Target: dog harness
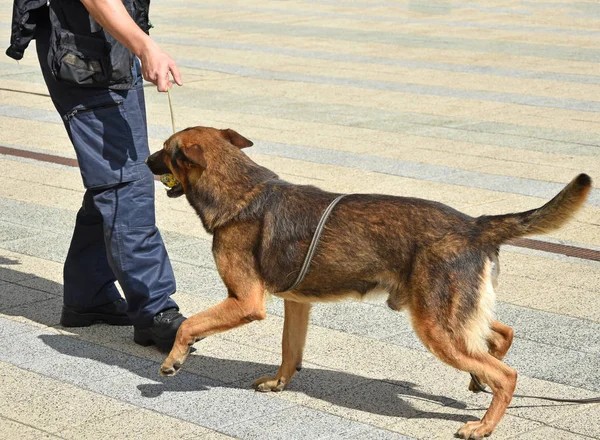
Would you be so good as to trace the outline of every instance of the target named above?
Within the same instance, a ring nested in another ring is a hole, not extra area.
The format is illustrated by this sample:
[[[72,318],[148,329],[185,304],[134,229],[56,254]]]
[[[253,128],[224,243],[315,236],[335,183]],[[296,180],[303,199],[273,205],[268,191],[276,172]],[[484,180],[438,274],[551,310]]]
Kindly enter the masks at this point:
[[[290,291],[296,288],[304,279],[309,269],[312,260],[316,251],[317,245],[327,220],[334,208],[341,199],[349,195],[350,194],[342,194],[334,199],[328,206],[323,213],[318,223],[305,257],[302,267],[294,283],[289,287],[282,291]]]

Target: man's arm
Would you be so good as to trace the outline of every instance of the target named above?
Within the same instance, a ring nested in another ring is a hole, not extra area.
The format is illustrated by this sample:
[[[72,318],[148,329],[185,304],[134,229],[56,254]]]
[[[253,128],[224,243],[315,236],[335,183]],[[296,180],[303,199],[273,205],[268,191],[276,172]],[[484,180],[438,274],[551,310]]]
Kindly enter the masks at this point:
[[[133,52],[142,61],[142,72],[144,79],[156,85],[158,90],[162,92],[167,91],[172,85],[169,80],[169,71],[178,85],[182,85],[181,76],[174,60],[166,53],[145,33],[139,28],[129,14],[120,0],[80,0],[94,19],[107,31],[121,43]]]

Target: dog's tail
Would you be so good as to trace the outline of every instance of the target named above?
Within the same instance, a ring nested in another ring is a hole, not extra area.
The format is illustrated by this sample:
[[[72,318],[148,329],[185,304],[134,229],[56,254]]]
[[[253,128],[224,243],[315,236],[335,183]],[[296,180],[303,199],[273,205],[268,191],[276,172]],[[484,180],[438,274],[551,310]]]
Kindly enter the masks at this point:
[[[561,227],[575,214],[585,201],[592,185],[591,178],[585,174],[580,174],[574,179],[558,194],[551,200],[540,208],[520,213],[492,216],[482,216],[476,219],[482,241],[498,246],[508,240],[527,235],[548,233]]]

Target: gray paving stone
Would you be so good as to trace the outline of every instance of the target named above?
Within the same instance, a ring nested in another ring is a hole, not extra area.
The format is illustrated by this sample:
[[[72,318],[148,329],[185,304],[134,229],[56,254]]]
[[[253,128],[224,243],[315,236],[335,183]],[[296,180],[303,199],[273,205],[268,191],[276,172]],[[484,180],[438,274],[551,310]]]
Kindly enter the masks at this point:
[[[37,362],[30,362],[27,367],[33,369],[46,370],[46,374],[57,379],[80,386],[92,381],[120,374],[126,371],[137,370],[153,364],[151,361],[126,354],[94,344],[79,340],[63,335],[40,335],[42,342],[55,351],[57,354],[39,362],[39,368]]]
[[[600,438],[600,425],[598,422],[600,414],[600,407],[600,404],[581,406],[581,411],[566,418],[557,419],[549,424],[553,426],[559,428],[585,436],[588,436],[594,438]]]
[[[460,141],[513,148],[516,144],[521,148],[527,150],[558,154],[564,154],[580,156],[589,156],[596,157],[600,154],[597,149],[593,144],[583,143],[578,143],[572,140],[568,143],[540,137],[540,135],[534,136],[528,136],[524,134],[517,135],[503,134],[500,136],[494,132],[482,132],[467,129],[450,127],[419,126],[408,131],[406,133],[427,137]]]
[[[71,234],[75,223],[76,214],[72,211],[42,206],[27,202],[3,198],[0,197],[0,220],[44,231],[65,232]],[[67,242],[70,243],[70,235]]]
[[[172,260],[189,264],[209,269],[216,270],[216,267],[212,253],[212,242],[205,240],[191,237],[187,237],[187,244],[178,246],[173,248],[169,248],[169,255]]]
[[[234,438],[216,431],[212,431],[200,436],[195,437],[189,440],[229,440],[234,439]]]
[[[535,397],[561,398],[568,399],[583,399],[594,398],[598,396],[598,392],[585,390],[552,382],[527,377],[518,380],[516,391],[507,413],[511,415],[526,419],[533,420],[549,425],[555,425],[561,421],[574,417],[581,412],[586,411],[591,405],[586,405],[551,401],[542,399],[534,398]],[[481,409],[487,409],[484,404]]]
[[[0,257],[0,285],[6,282],[15,283],[36,277],[34,274],[25,273],[18,270],[20,263],[19,261],[13,258]]]
[[[514,328],[517,338],[525,339],[566,348],[587,353],[600,354],[600,324],[592,321],[521,307],[505,303],[497,303],[497,316],[499,320]]]
[[[4,221],[0,221],[0,248],[3,242],[34,236],[39,234],[39,231],[34,228],[29,227]]]
[[[565,440],[586,440],[590,438],[586,436],[581,436],[570,431],[566,431],[564,430],[551,427],[539,427],[539,428],[526,431],[517,435],[511,438],[519,439],[534,440],[546,440],[550,439]]]
[[[52,348],[43,342],[40,336],[48,336],[57,337],[57,332],[52,329],[35,327],[28,324],[19,323],[2,317],[2,326],[12,326],[17,325],[21,328],[27,330],[11,336],[8,340],[6,339],[0,340],[0,346],[3,348],[0,351],[0,361],[4,361],[25,369],[30,362],[57,355],[57,351]],[[72,338],[64,339],[65,343],[71,341]],[[79,348],[79,343],[74,346]]]
[[[190,355],[186,361],[184,369],[188,372],[210,378],[226,384],[235,384],[241,388],[250,389],[254,380],[260,377],[274,374],[277,370],[281,361],[281,354],[263,350],[259,350],[253,347],[231,342],[219,337],[210,337],[195,344],[196,351]]]
[[[43,110],[24,107],[19,108],[17,113],[14,106],[3,104],[5,105],[0,106],[0,115],[3,116],[13,117],[17,114],[19,114],[21,118],[37,120],[44,122],[54,122],[52,123],[62,122],[59,115],[55,113],[50,112]]]
[[[368,425],[352,421],[323,412],[301,407],[294,407],[275,414],[269,415],[222,428],[223,433],[242,439],[249,439],[264,438],[285,440],[339,438],[348,438],[371,429]]]
[[[181,233],[167,230],[161,230],[161,235],[169,253],[170,257],[173,258],[172,251],[181,247],[185,247],[187,246],[191,247],[197,244],[203,247],[203,243],[197,243],[200,241],[207,241]],[[201,227],[200,221],[197,227]]]
[[[177,289],[184,292],[210,299],[225,299],[227,295],[227,290],[216,270],[210,269],[176,261],[172,261],[172,265],[174,270],[177,284]]]
[[[590,133],[585,133],[586,139],[581,139],[581,132],[563,129],[551,129],[495,122],[480,122],[476,120],[455,117],[451,118],[434,115],[396,111],[378,108],[322,103],[313,104],[304,102],[300,112],[298,103],[292,100],[273,96],[250,96],[246,98],[242,95],[218,91],[197,91],[191,96],[187,95],[181,104],[197,108],[218,109],[224,111],[238,111],[242,101],[245,113],[303,121],[320,123],[325,121],[341,125],[345,122],[348,114],[354,115],[355,123],[359,121],[361,127],[385,132],[413,134],[428,137],[457,140],[484,144],[502,146],[529,150],[572,155],[583,155],[596,156],[600,155],[596,146],[600,141],[600,136]],[[161,139],[171,134],[166,126],[149,126],[151,136]],[[268,140],[254,139],[256,146],[262,146]],[[158,100],[156,96],[149,96],[148,100]],[[177,103],[177,94],[173,98]],[[256,151],[255,147],[248,152]]]
[[[413,330],[405,331],[406,332],[396,334],[381,340],[388,342],[392,344],[398,345],[415,350],[423,352],[428,352],[428,351],[423,344],[416,335]]]
[[[165,378],[158,375],[158,364],[151,367],[122,374],[109,379],[85,384],[86,388],[129,403],[198,424],[205,427],[223,432],[223,427],[239,422],[250,420],[265,415],[276,418],[278,413],[292,405],[275,399],[250,389],[226,385],[207,378],[182,371],[173,377]]]
[[[36,328],[30,325],[12,320],[6,318],[0,317],[0,345],[5,344],[10,344],[10,339],[16,336],[16,335],[33,331],[36,331]]]
[[[352,437],[346,437],[349,438],[359,440],[409,440],[415,437],[409,437],[392,431],[381,429],[374,429],[372,430],[366,431]]]
[[[382,307],[366,303],[347,301],[349,302],[331,303],[322,303],[314,305],[311,312],[311,322],[317,325],[367,337],[382,340],[394,335],[408,331],[412,331],[411,326],[405,314],[394,311],[386,307]]]
[[[2,311],[0,313],[10,316],[14,316],[18,319],[24,318],[38,324],[45,326],[55,326],[59,325],[63,302],[62,298],[54,297],[47,300],[21,305],[9,308]]]
[[[58,296],[62,297],[63,293],[63,284],[50,280],[40,277],[32,277],[24,280],[18,281],[17,284],[37,290],[42,291]]]
[[[418,386],[408,382],[388,380],[389,381],[370,380],[351,388],[341,388],[332,393],[322,397],[315,396],[317,400],[308,401],[303,404],[348,419],[383,428],[400,420],[410,418],[426,413],[432,418],[440,417],[441,408],[446,405],[455,403],[455,400],[442,396],[421,391]],[[342,377],[352,375],[340,373]]]
[[[288,385],[283,393],[277,394],[276,396],[293,403],[304,405],[311,400],[316,400],[321,401],[325,404],[329,403],[340,404],[343,402],[349,402],[355,405],[361,405],[361,403],[352,401],[359,393],[355,390],[373,380],[362,376],[340,371],[330,369],[304,361],[303,367],[294,377]],[[279,366],[280,360],[277,365],[271,366],[265,375],[270,376],[275,375]],[[242,380],[237,383],[240,387],[247,387],[252,383]]]
[[[71,233],[63,232],[49,232],[43,231],[38,235],[28,238],[15,240],[3,243],[2,247],[10,251],[43,259],[64,263],[67,254],[71,239]]]
[[[91,381],[121,374],[125,371],[141,369],[153,363],[147,360],[134,357],[93,344],[78,340],[74,338],[54,332],[38,330],[17,335],[9,341],[2,340],[3,348],[0,359],[31,371],[48,376],[67,383],[81,386]]]
[[[3,312],[11,308],[22,305],[29,304],[53,298],[55,296],[46,292],[7,282],[0,285],[0,312]]]
[[[563,348],[521,339],[515,339],[511,348],[505,359],[506,363],[521,373],[530,376],[541,379],[573,386],[589,390],[600,391],[600,371],[598,367],[600,363],[600,356],[593,354],[580,352]]]

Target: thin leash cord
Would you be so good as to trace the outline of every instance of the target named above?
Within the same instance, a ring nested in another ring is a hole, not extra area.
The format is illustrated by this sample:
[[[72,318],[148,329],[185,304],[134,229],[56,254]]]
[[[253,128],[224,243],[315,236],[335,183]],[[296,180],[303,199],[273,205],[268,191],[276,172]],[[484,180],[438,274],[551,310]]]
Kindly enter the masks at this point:
[[[167,90],[168,96],[168,100],[170,112],[172,128],[174,134],[176,131],[175,126],[175,122],[173,109],[171,96],[170,89],[169,87]]]
[[[549,397],[528,395],[514,394],[513,397],[522,398],[526,398],[543,400],[556,402],[567,403],[583,404],[600,403],[600,397],[596,398],[578,399],[573,399],[555,398]],[[486,389],[486,388],[479,380],[475,375],[471,373],[470,375],[479,391],[488,394],[492,395],[494,394]]]

